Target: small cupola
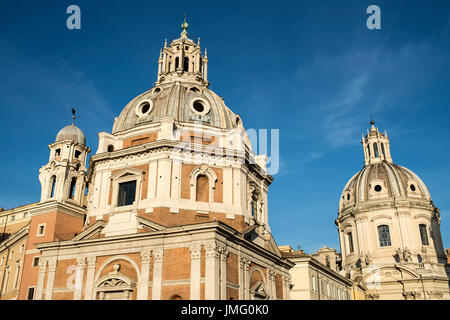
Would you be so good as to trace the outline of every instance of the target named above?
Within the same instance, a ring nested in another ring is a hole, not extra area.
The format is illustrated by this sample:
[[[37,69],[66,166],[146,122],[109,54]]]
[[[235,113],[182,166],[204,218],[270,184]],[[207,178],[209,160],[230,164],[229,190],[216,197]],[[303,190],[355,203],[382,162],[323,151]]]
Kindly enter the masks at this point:
[[[370,164],[379,163],[385,161],[392,163],[389,141],[386,131],[382,134],[376,126],[375,128],[375,122],[371,119],[371,128],[367,130],[367,136],[362,135],[362,142],[365,159],[365,164],[366,166]]]

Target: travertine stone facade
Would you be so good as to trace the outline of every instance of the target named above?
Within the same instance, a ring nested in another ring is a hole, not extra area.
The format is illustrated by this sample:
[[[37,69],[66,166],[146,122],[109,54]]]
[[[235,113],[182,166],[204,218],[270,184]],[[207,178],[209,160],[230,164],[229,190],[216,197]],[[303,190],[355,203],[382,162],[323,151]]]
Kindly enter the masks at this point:
[[[279,248],[283,256],[296,264],[290,271],[290,276],[289,283],[291,286],[290,298],[297,300],[349,300],[354,299],[354,289],[359,290],[361,288],[353,288],[353,281],[343,276],[335,269],[336,265],[326,264],[318,259],[323,260],[321,258],[332,257],[334,253],[336,258],[336,250],[325,247],[319,250],[318,253],[309,255],[303,252],[303,250],[295,251],[289,246],[280,246]]]
[[[450,299],[449,288],[448,267],[440,232],[440,219],[439,209],[435,207],[427,188],[420,178],[410,170],[393,163],[390,151],[389,141],[386,133],[381,133],[372,120],[370,129],[362,141],[365,159],[365,167],[350,179],[343,190],[339,205],[339,214],[336,222],[339,232],[342,256],[342,265],[347,276],[366,287],[366,299]]]
[[[7,273],[1,285],[6,288],[0,292],[1,299],[83,299],[87,300],[140,299],[289,299],[289,269],[294,264],[282,257],[272,236],[268,221],[267,191],[273,179],[266,171],[265,156],[254,155],[240,117],[227,108],[222,98],[208,88],[206,49],[203,56],[199,43],[195,43],[187,37],[187,24],[183,24],[181,37],[165,45],[158,61],[158,73],[155,87],[133,99],[115,120],[112,133],[100,132],[98,148],[87,164],[89,151],[83,132],[73,124],[63,128],[50,146],[50,161],[38,172],[42,190],[41,202],[0,215],[10,218],[13,211],[27,212],[28,217],[13,229],[8,221],[6,229],[14,235],[1,245],[0,258],[18,246],[24,245],[19,258],[15,249],[12,259],[5,261],[7,267],[0,270]],[[13,278],[17,270],[25,270],[18,279]]]

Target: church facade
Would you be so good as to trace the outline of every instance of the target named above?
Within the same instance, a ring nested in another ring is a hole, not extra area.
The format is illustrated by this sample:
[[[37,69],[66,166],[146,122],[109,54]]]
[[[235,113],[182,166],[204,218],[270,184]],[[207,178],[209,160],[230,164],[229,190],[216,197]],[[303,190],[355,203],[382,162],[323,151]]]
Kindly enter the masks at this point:
[[[390,150],[390,143],[386,131],[382,134],[371,120],[371,127],[362,139],[365,162],[363,168],[348,181],[341,195],[336,223],[339,233],[342,258],[343,273],[354,281],[354,286],[360,286],[364,288],[366,299],[419,299],[423,300],[438,299],[450,299],[449,286],[449,271],[440,231],[440,211],[434,204],[428,189],[421,179],[412,171],[393,162]]]
[[[144,299],[289,299],[290,283],[289,270],[294,264],[282,256],[272,236],[268,221],[267,191],[274,178],[266,172],[266,156],[254,154],[240,117],[228,108],[221,97],[209,89],[207,53],[203,54],[199,43],[188,38],[186,21],[181,36],[163,47],[158,62],[158,75],[154,87],[131,100],[114,122],[112,133],[100,132],[97,152],[88,159],[89,150],[83,131],[73,124],[62,129],[50,146],[49,162],[39,170],[41,201],[29,205],[0,212],[3,239],[0,249],[0,299],[83,299],[87,300]]]

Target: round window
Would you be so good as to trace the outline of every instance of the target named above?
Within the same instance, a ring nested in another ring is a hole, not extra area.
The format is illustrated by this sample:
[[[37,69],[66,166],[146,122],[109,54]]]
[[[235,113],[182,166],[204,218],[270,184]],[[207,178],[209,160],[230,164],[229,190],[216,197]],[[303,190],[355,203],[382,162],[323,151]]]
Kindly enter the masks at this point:
[[[138,104],[135,110],[135,114],[139,117],[143,117],[146,116],[152,111],[153,107],[153,102],[149,99],[144,99]]]
[[[199,113],[203,113],[203,112],[205,108],[203,104],[199,101],[198,100],[193,103],[193,108]]]
[[[207,115],[210,110],[210,106],[208,102],[205,99],[201,98],[196,98],[190,101],[190,108],[193,113],[201,115]]]
[[[412,192],[416,191],[416,189],[415,185],[411,184],[410,187],[411,191],[414,191]]]
[[[146,114],[150,109],[150,104],[147,102],[145,102],[141,104],[141,112],[142,114]]]
[[[382,189],[383,188],[379,185],[376,185],[374,188],[374,189],[376,192],[380,192]]]

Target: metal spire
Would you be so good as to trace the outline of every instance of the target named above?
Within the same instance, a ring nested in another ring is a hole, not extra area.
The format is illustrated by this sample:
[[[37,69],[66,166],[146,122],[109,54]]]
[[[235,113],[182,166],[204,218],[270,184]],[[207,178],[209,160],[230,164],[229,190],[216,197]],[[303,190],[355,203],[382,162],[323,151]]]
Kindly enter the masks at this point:
[[[187,30],[189,25],[188,24],[186,20],[186,12],[184,15],[184,21],[182,25],[181,26],[181,27],[183,30],[181,34],[182,37],[187,37]]]

